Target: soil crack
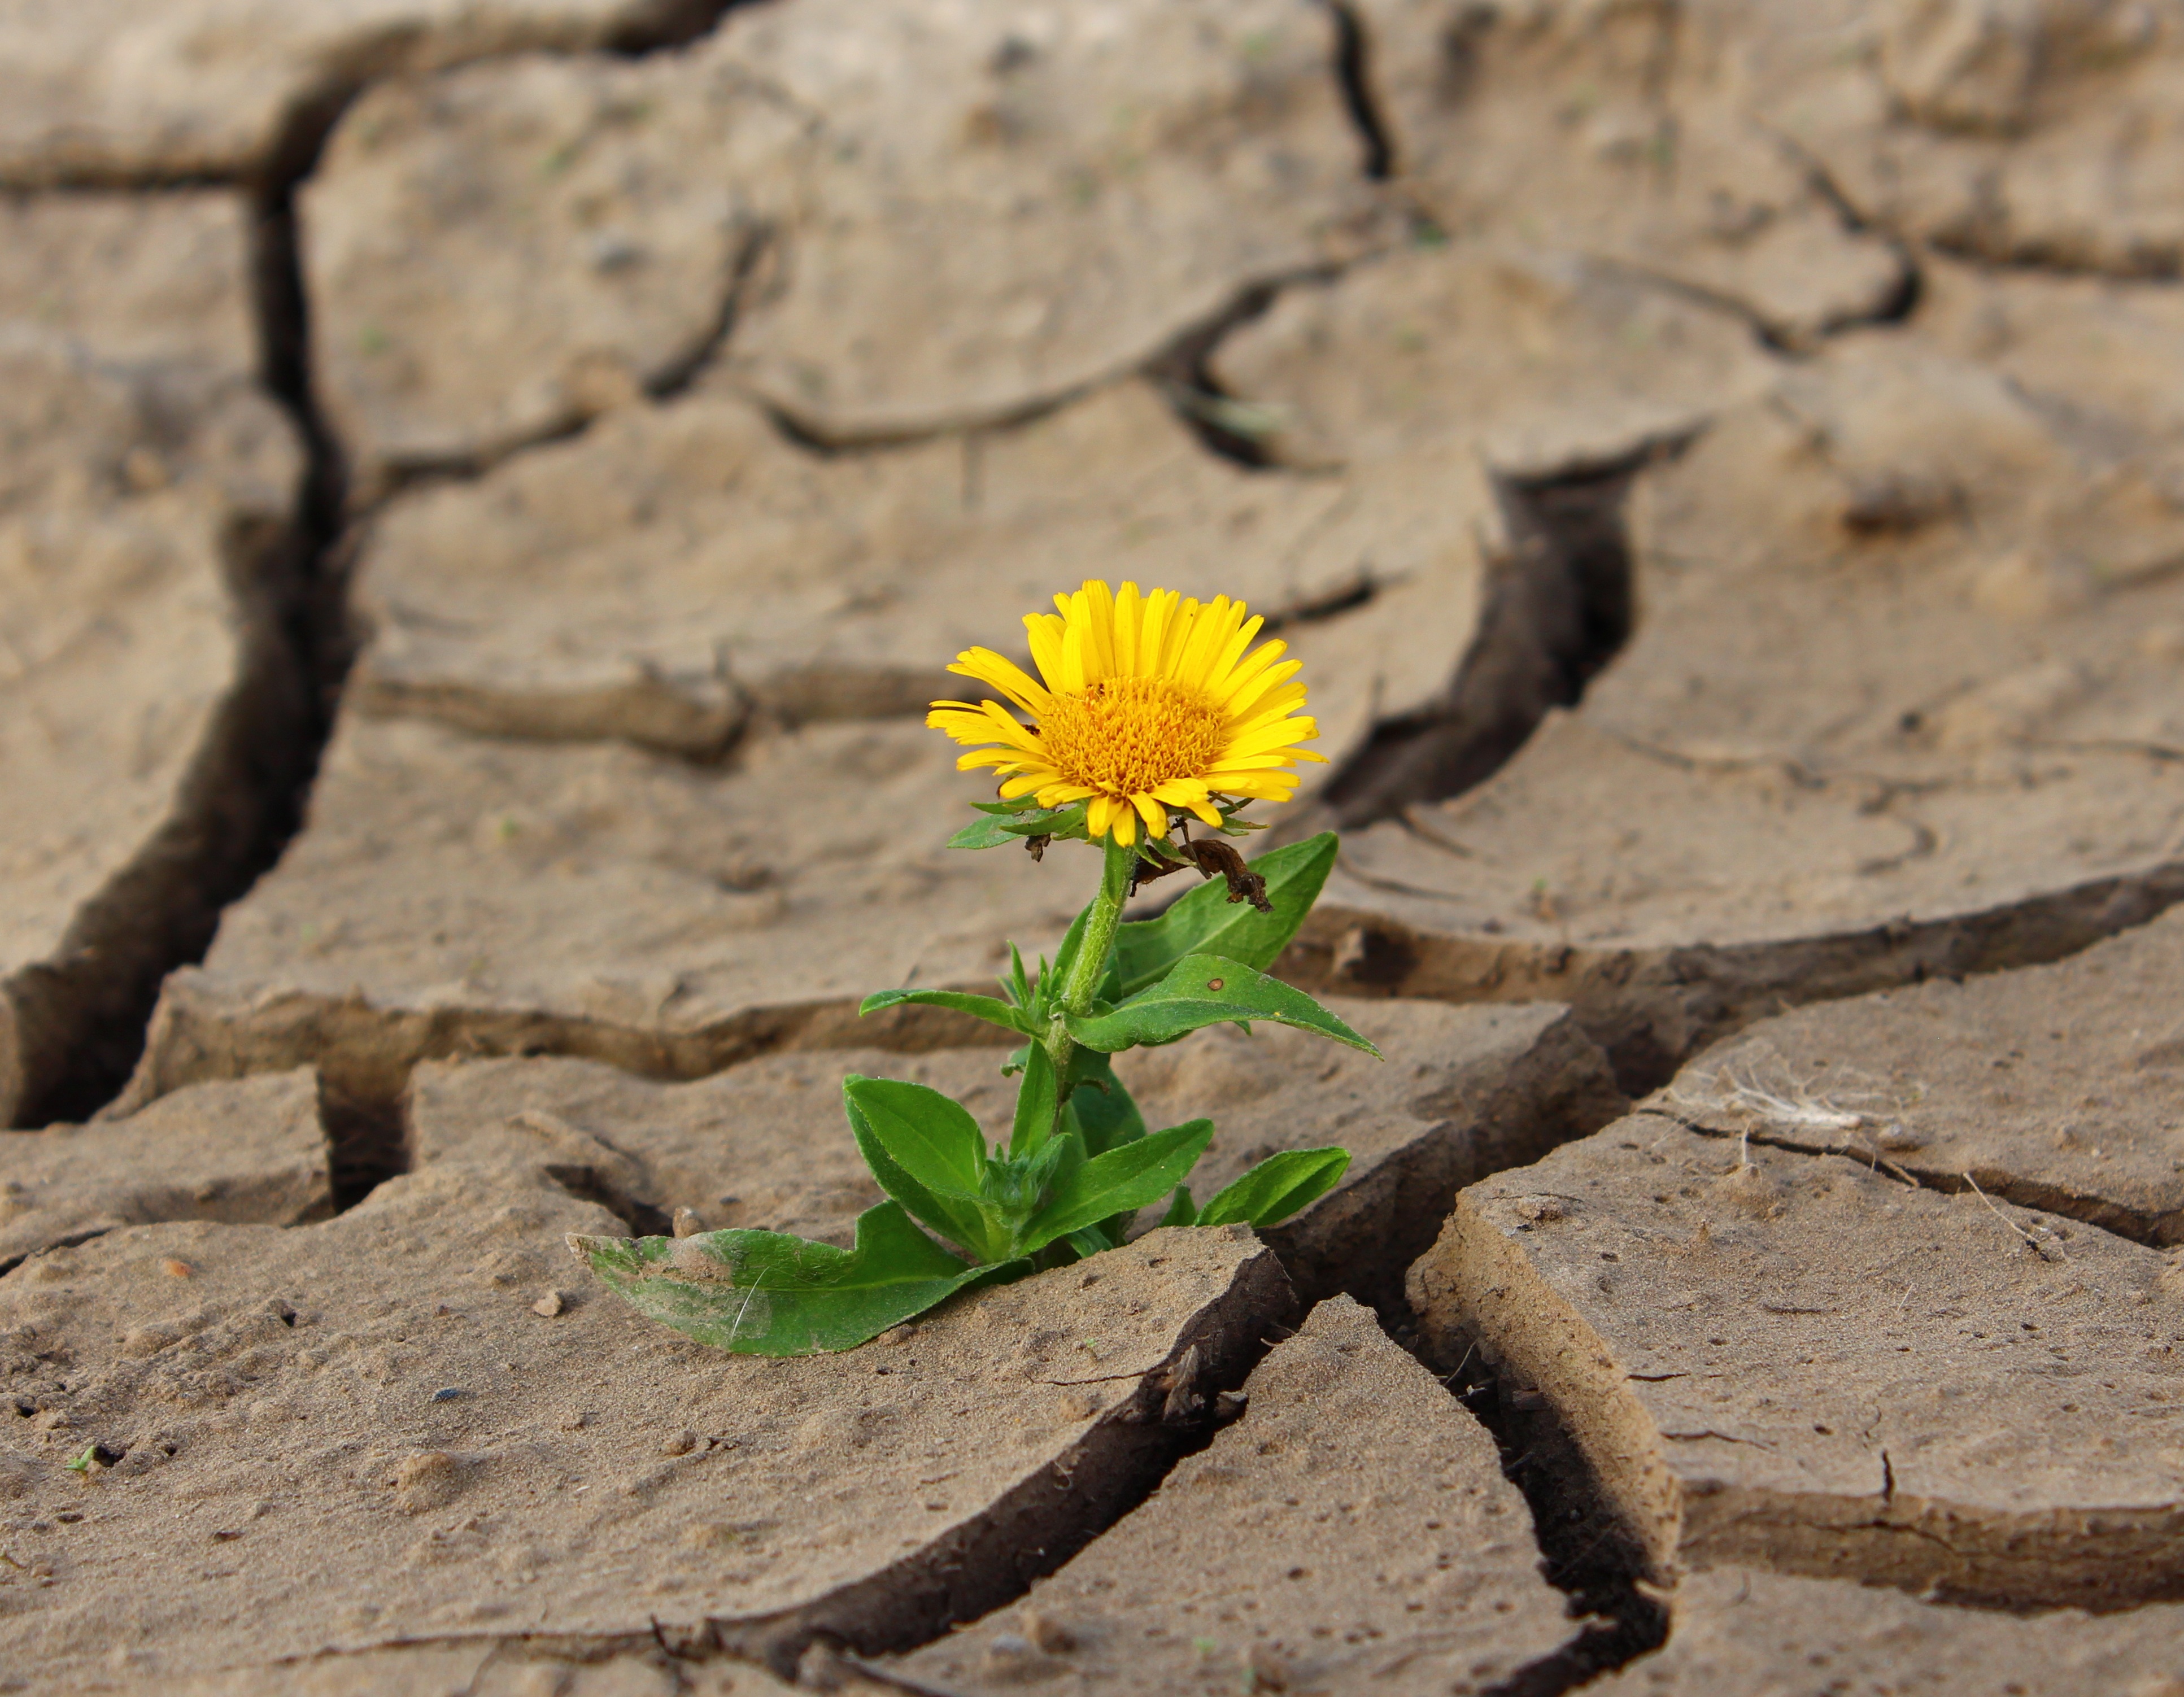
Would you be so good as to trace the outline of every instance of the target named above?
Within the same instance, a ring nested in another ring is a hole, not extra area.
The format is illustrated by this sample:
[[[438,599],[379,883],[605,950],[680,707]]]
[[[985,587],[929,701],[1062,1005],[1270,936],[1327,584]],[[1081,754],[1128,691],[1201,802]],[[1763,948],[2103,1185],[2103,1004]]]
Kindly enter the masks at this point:
[[[87,1119],[120,1093],[141,1057],[162,982],[171,971],[203,960],[223,914],[275,865],[300,826],[359,641],[347,610],[348,572],[358,535],[348,522],[349,468],[317,398],[296,201],[341,116],[373,81],[403,71],[405,44],[353,57],[292,104],[260,166],[251,175],[81,173],[31,186],[31,192],[97,190],[142,192],[227,186],[243,195],[248,209],[248,282],[260,382],[296,431],[305,459],[292,526],[284,536],[237,535],[227,545],[230,585],[250,648],[243,675],[192,776],[181,851],[164,836],[149,845],[70,939],[73,976],[64,1011],[80,1028],[52,1046],[66,1057],[57,1074],[35,1082],[14,1117],[25,1126]],[[658,0],[600,45],[626,57],[682,46],[705,35],[744,0]],[[328,1104],[349,1200],[391,1172],[385,1104]],[[685,387],[731,328],[743,287],[762,256],[769,232],[758,231],[739,248],[719,325],[692,359],[660,380],[663,394]],[[515,42],[476,55],[487,58],[551,47]],[[125,914],[128,942],[103,934]]]
[[[1596,1622],[1561,1650],[1493,1688],[1485,1697],[1558,1697],[1663,1645],[1670,1626],[1664,1602],[1644,1582],[1646,1555],[1614,1512],[1596,1477],[1546,1399],[1502,1382],[1501,1373],[1469,1343],[1452,1366],[1435,1350],[1414,1321],[1390,1328],[1390,1334],[1426,1366],[1491,1434],[1501,1455],[1503,1473],[1523,1494],[1530,1511],[1546,1580],[1569,1597],[1571,1613]]]
[[[1495,572],[1474,645],[1443,698],[1418,713],[1384,722],[1325,788],[1325,805],[1340,829],[1355,830],[1383,820],[1399,819],[1413,805],[1458,796],[1488,779],[1517,753],[1552,708],[1572,706],[1629,639],[1634,622],[1633,565],[1624,506],[1639,472],[1681,445],[1656,443],[1603,466],[1576,467],[1540,478],[1502,478],[1499,485],[1516,551]]]
[[[1335,71],[1348,115],[1358,135],[1362,153],[1362,170],[1369,181],[1385,181],[1395,175],[1396,163],[1390,128],[1385,118],[1373,76],[1373,42],[1363,19],[1350,0],[1321,0],[1332,15],[1336,37]]]
[[[1267,444],[1280,423],[1273,411],[1233,395],[1220,381],[1212,364],[1219,345],[1234,331],[1264,316],[1285,288],[1305,283],[1324,283],[1340,276],[1346,267],[1331,264],[1247,285],[1209,317],[1183,330],[1141,368],[1210,454],[1250,470],[1266,471],[1279,465]]]
[[[1825,1143],[1758,1128],[1730,1131],[1658,1105],[1635,1105],[1633,1114],[1663,1118],[1690,1132],[1722,1142],[1744,1142],[1818,1159],[1841,1158],[1891,1177],[1908,1187],[1953,1196],[1970,1195],[2068,1220],[2148,1249],[2165,1249],[2184,1241],[2184,1210],[2157,1214],[1990,1167],[1958,1171],[1936,1169],[1885,1154],[1877,1145],[1848,1139]],[[2001,1216],[2043,1260],[2058,1258],[2062,1252]]]

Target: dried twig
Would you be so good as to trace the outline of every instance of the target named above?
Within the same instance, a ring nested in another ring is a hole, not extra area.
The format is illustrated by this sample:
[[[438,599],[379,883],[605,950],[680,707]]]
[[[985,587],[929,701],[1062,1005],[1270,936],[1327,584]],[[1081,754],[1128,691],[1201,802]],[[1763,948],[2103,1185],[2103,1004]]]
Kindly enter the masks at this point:
[[[1247,901],[1262,914],[1273,911],[1262,876],[1251,871],[1240,854],[1224,842],[1186,840],[1173,846],[1178,859],[1152,860],[1141,854],[1133,869],[1132,893],[1141,885],[1189,866],[1195,866],[1205,878],[1222,877],[1228,883],[1229,902]]]
[[[1970,1172],[1966,1171],[1962,1176],[1971,1190],[2006,1227],[2017,1235],[2044,1261],[2059,1261],[2066,1259],[2059,1249],[2051,1249],[2030,1231],[2003,1213],[1993,1199],[1987,1195]]]

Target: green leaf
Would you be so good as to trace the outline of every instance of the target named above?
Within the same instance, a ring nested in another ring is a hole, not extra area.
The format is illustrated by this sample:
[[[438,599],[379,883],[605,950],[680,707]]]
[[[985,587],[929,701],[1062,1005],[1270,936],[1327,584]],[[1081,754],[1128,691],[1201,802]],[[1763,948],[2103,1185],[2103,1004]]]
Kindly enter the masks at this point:
[[[1157,982],[1107,1013],[1067,1018],[1067,1027],[1077,1042],[1109,1054],[1134,1046],[1167,1043],[1203,1027],[1233,1021],[1267,1020],[1318,1032],[1379,1057],[1376,1048],[1307,995],[1234,960],[1200,954],[1185,958]]]
[[[1120,1239],[1112,1238],[1101,1226],[1092,1226],[1068,1233],[1064,1238],[1057,1241],[1066,1242],[1080,1259],[1088,1259],[1119,1245]]]
[[[1241,836],[1270,829],[1270,822],[1244,819],[1237,816],[1252,804],[1250,798],[1216,798],[1216,805],[1223,821],[1221,829],[1224,834]]]
[[[986,1262],[1003,1260],[984,1199],[987,1155],[983,1134],[975,1120],[958,1103],[922,1084],[851,1076],[844,1082],[844,1106],[860,1149],[882,1188],[924,1223]]]
[[[1147,1130],[1140,1110],[1104,1053],[1078,1046],[1072,1056],[1068,1076],[1073,1080],[1064,1112],[1064,1127],[1078,1133],[1089,1155],[1096,1155],[1145,1137]],[[1122,1212],[1102,1222],[1100,1228],[1112,1244],[1122,1243],[1132,1221],[1132,1212]]]
[[[1211,1227],[1240,1221],[1257,1227],[1279,1223],[1328,1193],[1340,1181],[1351,1162],[1350,1152],[1340,1147],[1281,1152],[1259,1163],[1211,1198],[1198,1215],[1196,1223]]]
[[[1190,1227],[1198,1222],[1199,1216],[1188,1185],[1178,1185],[1173,1198],[1169,1210],[1160,1223],[1164,1227]]]
[[[947,846],[965,848],[987,848],[1035,835],[1067,838],[1084,836],[1087,822],[1088,804],[1081,801],[1056,809],[1026,808],[1009,804],[972,804],[985,816],[953,834]]]
[[[1074,1174],[1085,1165],[1089,1155],[1080,1135],[1067,1128],[1052,1138],[1026,1162],[1034,1185],[1029,1198],[1034,1205],[1050,1193],[1055,1186],[1069,1184]]]
[[[1029,1271],[1028,1261],[970,1267],[921,1232],[897,1202],[885,1202],[861,1215],[850,1250],[766,1231],[731,1229],[677,1238],[659,1237],[629,1239],[571,1235],[570,1241],[605,1283],[639,1311],[712,1347],[742,1354],[792,1355],[851,1349],[974,1284],[1004,1282]]]
[[[1066,838],[1082,835],[1088,822],[1089,804],[1080,801],[1056,810],[1044,810],[1014,820],[1002,828],[1017,837],[1041,835]]]
[[[1055,1130],[1060,1110],[1058,1082],[1050,1056],[1042,1044],[1029,1045],[1026,1068],[1020,1082],[1009,1149],[1011,1157],[1019,1159],[1031,1155],[1047,1144]]]
[[[1018,1255],[1033,1253],[1048,1243],[1095,1225],[1114,1215],[1132,1213],[1168,1193],[1185,1178],[1213,1136],[1213,1122],[1201,1119],[1142,1138],[1096,1157],[1055,1183],[1046,1206],[1023,1227],[1015,1249]]]
[[[983,816],[978,820],[962,827],[950,836],[946,843],[947,848],[977,850],[1003,846],[1020,839],[1007,831],[1002,821],[991,816]]]
[[[1084,930],[1089,922],[1091,906],[1088,904],[1072,922],[1056,951],[1051,968],[1043,965],[1036,986],[1038,999],[1035,1013],[1040,1018],[1050,1016],[1052,1002],[1058,998],[1061,987],[1066,982],[1082,944]]]
[[[1228,901],[1226,884],[1217,879],[1201,883],[1154,920],[1126,923],[1117,928],[1120,990],[1111,999],[1132,995],[1166,974],[1178,960],[1195,953],[1217,955],[1262,971],[1272,965],[1307,916],[1334,865],[1338,848],[1337,837],[1329,832],[1278,849],[1250,862],[1251,870],[1264,879],[1273,912],[1262,915],[1247,903]]]
[[[1129,1092],[1114,1071],[1107,1054],[1081,1047],[1072,1054],[1069,1071],[1073,1081],[1068,1103],[1089,1155],[1096,1155],[1144,1136],[1147,1127]]]
[[[962,1012],[1025,1036],[1034,1035],[1029,1018],[1021,1010],[996,998],[942,990],[892,990],[872,993],[859,1006],[861,1016],[904,1004],[933,1005]]]

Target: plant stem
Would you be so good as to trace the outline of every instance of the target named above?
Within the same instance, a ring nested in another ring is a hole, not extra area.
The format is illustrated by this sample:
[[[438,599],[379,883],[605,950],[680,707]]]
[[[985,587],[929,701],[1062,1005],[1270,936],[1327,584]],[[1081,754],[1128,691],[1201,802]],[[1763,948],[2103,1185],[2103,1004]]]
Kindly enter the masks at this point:
[[[1050,1021],[1045,1044],[1059,1079],[1065,1080],[1075,1045],[1063,1022],[1063,1015],[1088,1013],[1105,976],[1137,854],[1135,846],[1118,844],[1111,836],[1105,840],[1101,887],[1089,907],[1079,950],[1062,985],[1060,1002]]]

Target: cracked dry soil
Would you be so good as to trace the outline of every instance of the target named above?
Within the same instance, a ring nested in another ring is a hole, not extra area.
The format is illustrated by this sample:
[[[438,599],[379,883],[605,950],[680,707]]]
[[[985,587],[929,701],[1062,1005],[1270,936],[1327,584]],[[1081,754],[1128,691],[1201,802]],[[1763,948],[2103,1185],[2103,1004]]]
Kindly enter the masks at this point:
[[[787,1692],[1624,1693],[2184,1693],[2184,14],[2169,0],[1121,0],[1045,8],[1004,0],[81,0],[0,14],[0,1690],[606,1697]],[[1345,1185],[1278,1231],[1154,1232],[1104,1260],[970,1297],[847,1357],[731,1360],[632,1322],[560,1250],[564,1232],[763,1224],[840,1241],[872,1191],[837,1123],[844,1070],[921,1077],[1004,1116],[1000,1051],[949,1018],[852,1015],[877,982],[977,983],[1006,938],[1050,948],[1081,894],[1061,860],[968,865],[931,846],[976,786],[916,721],[947,654],[1087,574],[1245,595],[1305,659],[1331,762],[1280,827],[1347,832],[1327,901],[1279,970],[1336,999],[1386,1063],[1224,1031],[1127,1060],[1149,1113],[1217,1119],[1216,1167],[1337,1140],[1357,1152]]]

